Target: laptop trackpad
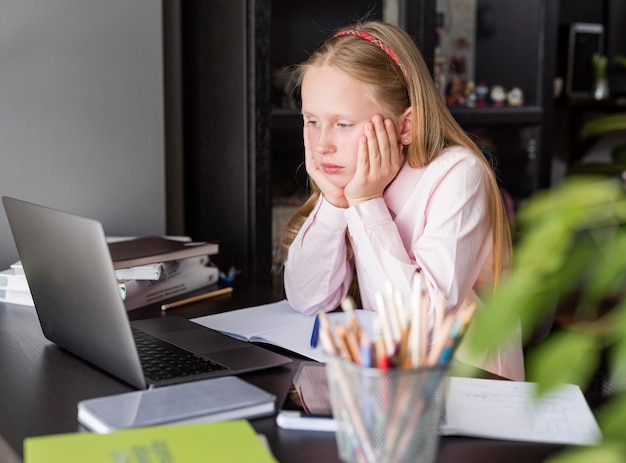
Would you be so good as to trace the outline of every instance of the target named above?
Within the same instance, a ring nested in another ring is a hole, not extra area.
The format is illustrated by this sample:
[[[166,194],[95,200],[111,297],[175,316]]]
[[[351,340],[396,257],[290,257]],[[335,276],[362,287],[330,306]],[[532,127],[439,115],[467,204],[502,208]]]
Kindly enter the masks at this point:
[[[250,346],[247,342],[230,337],[219,332],[205,327],[182,317],[174,316],[137,320],[132,322],[136,327],[149,333],[157,337],[182,347],[194,353],[203,354],[211,353],[217,351],[241,348]]]
[[[210,355],[211,359],[232,369],[245,370],[253,370],[260,365],[275,366],[283,364],[289,361],[282,356],[273,352],[257,346],[251,345],[243,348],[227,351],[215,352]]]
[[[159,337],[174,344],[201,355],[207,354],[211,354],[211,358],[215,358],[214,353],[220,351],[245,348],[250,347],[247,343],[205,328],[201,327],[167,333],[159,333]]]

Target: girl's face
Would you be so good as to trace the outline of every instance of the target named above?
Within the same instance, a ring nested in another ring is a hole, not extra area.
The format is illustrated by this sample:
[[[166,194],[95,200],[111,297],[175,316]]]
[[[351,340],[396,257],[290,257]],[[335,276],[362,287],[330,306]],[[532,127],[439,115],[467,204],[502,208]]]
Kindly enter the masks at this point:
[[[309,145],[316,165],[327,177],[332,184],[339,188],[344,188],[352,178],[355,172],[358,148],[360,140],[364,135],[365,124],[370,122],[374,114],[382,114],[382,108],[372,101],[368,84],[353,78],[347,74],[331,66],[324,65],[309,68],[304,76],[301,87],[303,123],[309,127]]]

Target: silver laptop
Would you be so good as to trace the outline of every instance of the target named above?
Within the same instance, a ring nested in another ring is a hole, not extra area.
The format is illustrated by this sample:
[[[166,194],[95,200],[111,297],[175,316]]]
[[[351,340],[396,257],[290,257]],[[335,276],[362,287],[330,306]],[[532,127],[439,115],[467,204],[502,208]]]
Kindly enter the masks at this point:
[[[232,338],[181,317],[169,316],[143,320],[129,321],[118,287],[104,231],[101,222],[4,196],[2,200],[32,295],[43,333],[47,339],[137,388],[144,388],[220,376],[231,375],[278,366],[290,362],[289,358],[252,344]],[[169,368],[158,364],[149,368],[148,361],[140,360],[140,342],[135,339],[137,334],[173,348],[189,362],[198,362],[191,371],[181,372],[182,376],[173,375]]]

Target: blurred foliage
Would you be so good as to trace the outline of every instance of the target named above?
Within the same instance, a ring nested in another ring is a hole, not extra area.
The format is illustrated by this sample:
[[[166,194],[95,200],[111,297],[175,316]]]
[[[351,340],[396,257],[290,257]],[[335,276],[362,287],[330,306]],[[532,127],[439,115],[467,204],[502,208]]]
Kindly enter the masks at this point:
[[[608,57],[597,52],[592,55],[592,64],[596,80],[601,79],[606,79],[606,71],[608,63]]]
[[[596,137],[616,132],[626,131],[626,112],[619,112],[617,113],[612,113],[600,116],[590,120],[582,127],[581,134],[581,138]]]
[[[583,144],[589,148],[600,139],[603,137],[622,133],[626,133],[626,112],[619,112],[607,114],[593,118],[582,127],[580,134]],[[626,170],[626,143],[619,143],[611,148],[611,158],[610,162],[592,162],[581,160],[568,167],[568,175],[594,175],[617,176]]]
[[[537,382],[540,394],[562,383],[578,384],[584,392],[604,359],[609,380],[622,386],[595,411],[604,436],[599,446],[569,449],[553,458],[553,462],[568,463],[626,461],[626,296],[626,197],[622,179],[588,176],[568,177],[559,187],[537,193],[522,207],[516,217],[517,237],[510,273],[495,292],[485,299],[485,307],[475,315],[473,336],[468,341],[469,348],[482,352],[503,344],[520,321],[526,342],[537,327],[554,313],[556,307],[565,304],[571,308],[573,317],[566,327],[555,327],[547,337],[535,346],[529,346],[526,358],[527,380]]]

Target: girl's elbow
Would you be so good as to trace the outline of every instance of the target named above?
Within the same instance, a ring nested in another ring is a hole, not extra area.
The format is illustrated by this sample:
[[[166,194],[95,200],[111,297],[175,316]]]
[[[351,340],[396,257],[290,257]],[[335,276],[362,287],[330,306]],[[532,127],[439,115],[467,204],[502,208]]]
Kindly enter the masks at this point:
[[[291,308],[298,312],[302,313],[304,315],[315,315],[319,310],[316,305],[307,304],[304,300],[293,297],[289,297],[287,294],[287,300]]]
[[[286,290],[286,298],[290,306],[296,311],[306,315],[314,315],[321,311],[327,312],[339,306],[339,302],[336,295],[332,295],[322,300],[316,298],[312,295],[305,296]]]

